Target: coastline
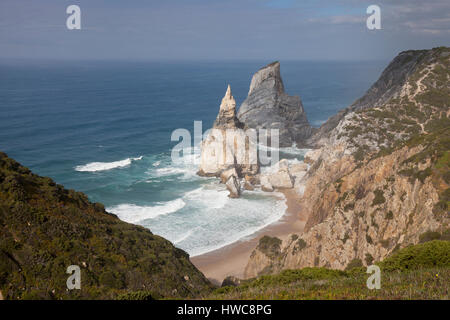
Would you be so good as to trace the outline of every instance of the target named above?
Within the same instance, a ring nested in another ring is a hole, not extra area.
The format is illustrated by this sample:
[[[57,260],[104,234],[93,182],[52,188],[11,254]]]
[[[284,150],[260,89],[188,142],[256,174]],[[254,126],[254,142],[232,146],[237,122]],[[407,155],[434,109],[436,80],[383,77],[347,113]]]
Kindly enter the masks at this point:
[[[280,190],[285,196],[287,207],[285,214],[276,222],[267,226],[244,239],[239,240],[231,244],[216,250],[197,256],[190,258],[191,262],[210,280],[214,283],[220,285],[226,276],[234,276],[239,278],[243,278],[244,270],[251,254],[258,244],[260,238],[265,235],[279,238],[283,240],[293,233],[302,233],[307,219],[301,212],[299,200],[299,196],[295,193],[294,189]]]

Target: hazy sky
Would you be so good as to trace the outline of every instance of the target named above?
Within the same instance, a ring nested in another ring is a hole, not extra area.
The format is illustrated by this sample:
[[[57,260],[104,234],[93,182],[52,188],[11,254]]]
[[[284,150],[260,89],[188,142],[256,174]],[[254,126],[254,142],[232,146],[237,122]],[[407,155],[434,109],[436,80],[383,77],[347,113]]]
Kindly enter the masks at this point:
[[[362,60],[381,59],[390,59],[402,50],[430,48],[443,45],[450,46],[450,0],[215,0],[69,0],[0,0],[0,58],[99,59],[153,60],[168,59],[186,60],[257,59],[329,60],[356,59]],[[71,3],[81,7],[82,30],[67,30],[66,25],[66,9]],[[367,7],[373,4],[380,5],[382,30],[369,31],[366,27]]]

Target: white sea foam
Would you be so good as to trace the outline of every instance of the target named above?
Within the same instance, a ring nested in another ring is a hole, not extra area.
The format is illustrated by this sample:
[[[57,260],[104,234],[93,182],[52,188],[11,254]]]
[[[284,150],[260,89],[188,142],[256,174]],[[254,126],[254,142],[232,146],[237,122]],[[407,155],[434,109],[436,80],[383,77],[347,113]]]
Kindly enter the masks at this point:
[[[191,236],[196,229],[195,227],[194,229],[192,229],[185,233],[181,235],[178,239],[174,240],[173,241],[174,244],[177,244],[185,240]]]
[[[199,205],[204,208],[215,209],[220,209],[224,207],[229,199],[228,194],[230,193],[223,188],[220,190],[216,188],[212,189],[204,187],[201,187],[189,192],[184,195],[183,199],[193,202],[197,207]]]
[[[215,234],[221,239],[218,241],[205,241],[209,235],[206,231],[204,235],[197,236],[198,240],[203,240],[201,244],[191,248],[186,248],[192,257],[204,254],[221,248],[249,237],[260,230],[280,220],[286,212],[287,207],[285,198],[282,193],[274,192],[270,196],[278,199],[272,199],[271,204],[261,204],[258,200],[234,199],[227,203],[226,209],[232,216],[234,223],[229,223],[226,225],[218,225],[216,230],[211,232],[211,236]],[[254,220],[259,222],[242,228],[242,222],[251,216]],[[261,191],[253,191],[248,193],[261,194],[265,194]],[[217,214],[224,214],[221,209]],[[192,233],[191,238],[198,233]],[[212,217],[213,220],[215,214],[211,213]]]
[[[118,168],[125,167],[129,165],[134,161],[142,160],[142,156],[135,158],[128,158],[124,160],[117,161],[111,162],[95,162],[89,163],[85,165],[76,166],[75,169],[76,171],[85,172],[91,172],[104,171],[113,169]]]
[[[161,161],[157,161],[151,165],[154,167],[158,167],[161,163]]]
[[[115,214],[122,220],[131,223],[136,223],[148,219],[152,219],[157,217],[157,216],[169,214],[177,211],[183,208],[187,204],[181,199],[177,199],[171,201],[161,202],[154,206],[140,206],[133,204],[121,204],[117,206],[106,209],[108,211]]]

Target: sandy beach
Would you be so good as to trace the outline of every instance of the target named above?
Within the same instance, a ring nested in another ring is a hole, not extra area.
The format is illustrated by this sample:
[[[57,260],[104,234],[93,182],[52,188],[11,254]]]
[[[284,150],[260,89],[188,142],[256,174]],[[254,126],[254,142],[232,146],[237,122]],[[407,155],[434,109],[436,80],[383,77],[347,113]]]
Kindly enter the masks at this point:
[[[265,235],[275,236],[281,239],[287,238],[290,234],[303,232],[307,217],[302,215],[298,201],[298,197],[293,189],[282,191],[286,198],[287,206],[286,212],[280,220],[262,229],[243,240],[238,241],[232,244],[211,252],[191,258],[192,263],[208,278],[213,282],[220,285],[224,278],[231,275],[242,278],[245,267],[252,252],[257,245],[261,237]]]

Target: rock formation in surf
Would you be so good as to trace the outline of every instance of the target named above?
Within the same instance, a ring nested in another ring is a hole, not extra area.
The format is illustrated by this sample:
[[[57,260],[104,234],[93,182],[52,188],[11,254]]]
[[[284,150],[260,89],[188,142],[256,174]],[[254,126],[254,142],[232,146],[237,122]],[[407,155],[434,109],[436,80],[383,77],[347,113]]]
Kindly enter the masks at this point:
[[[230,197],[239,197],[240,191],[240,183],[239,178],[243,178],[246,175],[252,176],[258,173],[259,169],[256,144],[256,134],[253,136],[244,130],[244,124],[239,121],[236,116],[236,103],[231,91],[230,85],[228,87],[226,93],[221,103],[218,115],[211,130],[206,139],[202,142],[201,149],[201,156],[200,169],[198,174],[202,176],[222,176],[222,181],[230,191]],[[227,173],[225,181],[223,173]]]
[[[282,79],[280,73],[280,62],[274,62],[262,68],[253,76],[248,95],[246,99],[239,108],[238,119],[248,127],[258,129],[279,129],[279,143],[281,147],[291,146],[294,142],[299,146],[303,146],[305,140],[311,136],[313,129],[308,122],[300,97],[296,96],[290,96],[285,93]]]

